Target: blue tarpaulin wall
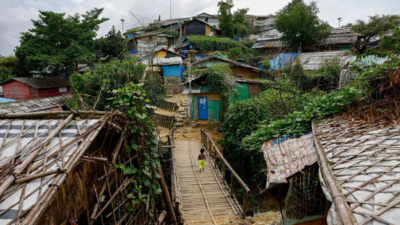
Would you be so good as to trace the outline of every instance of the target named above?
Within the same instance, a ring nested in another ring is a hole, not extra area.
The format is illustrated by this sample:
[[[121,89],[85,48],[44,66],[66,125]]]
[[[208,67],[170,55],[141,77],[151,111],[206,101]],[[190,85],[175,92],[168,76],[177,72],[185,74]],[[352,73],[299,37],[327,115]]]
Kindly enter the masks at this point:
[[[293,62],[298,55],[298,53],[281,53],[274,59],[270,61],[271,65],[271,70],[277,70],[285,68],[290,62]]]
[[[178,76],[179,78],[181,75],[181,66],[179,65],[172,65],[170,66],[165,66],[161,67],[163,68],[163,76],[168,77]]]

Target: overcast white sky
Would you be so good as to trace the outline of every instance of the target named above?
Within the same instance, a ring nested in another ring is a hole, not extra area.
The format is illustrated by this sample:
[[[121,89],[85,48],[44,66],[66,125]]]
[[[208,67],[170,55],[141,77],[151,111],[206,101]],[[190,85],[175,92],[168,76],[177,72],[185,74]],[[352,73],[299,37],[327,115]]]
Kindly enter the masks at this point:
[[[130,12],[153,20],[157,19],[160,14],[162,19],[167,19],[170,15],[170,0],[64,0],[0,0],[1,5],[0,10],[0,54],[5,56],[14,54],[13,49],[19,44],[20,32],[24,32],[32,27],[31,19],[38,19],[38,10],[45,11],[64,12],[68,15],[79,13],[83,13],[94,8],[105,8],[102,16],[111,19],[102,25],[99,31],[99,35],[101,36],[108,32],[114,24],[118,30],[122,30],[120,19],[125,19],[124,29],[135,27],[135,21]],[[320,18],[329,22],[331,26],[338,27],[337,17],[343,17],[342,25],[353,22],[357,19],[367,19],[369,15],[382,14],[400,14],[400,0],[319,0],[317,3],[320,9]],[[194,16],[202,12],[213,14],[217,14],[217,2],[220,0],[172,0],[172,17],[174,18]],[[262,15],[275,13],[291,0],[234,0],[235,8],[250,8],[249,14]],[[306,0],[307,3],[312,0]]]

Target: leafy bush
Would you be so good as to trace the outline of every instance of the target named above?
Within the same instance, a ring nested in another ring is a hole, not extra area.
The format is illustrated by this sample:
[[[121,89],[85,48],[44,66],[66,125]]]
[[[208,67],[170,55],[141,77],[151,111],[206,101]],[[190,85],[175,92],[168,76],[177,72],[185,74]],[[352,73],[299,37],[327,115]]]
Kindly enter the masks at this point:
[[[242,54],[243,56],[242,49],[240,47],[237,47],[229,49],[228,57],[233,60],[237,60],[241,58]]]
[[[291,78],[293,82],[297,87],[307,91],[315,88],[327,91],[332,90],[338,88],[341,70],[340,61],[337,57],[332,59],[327,59],[324,63],[320,69],[312,71],[305,71],[297,58],[293,65],[290,65],[286,68],[284,70]]]
[[[188,39],[195,44],[196,48],[199,52],[211,51],[213,50],[226,51],[232,48],[239,47],[245,55],[249,52],[249,49],[241,43],[228,38],[220,38],[213,36],[205,36],[195,35],[193,36],[189,36]]]
[[[111,91],[122,88],[128,83],[132,82],[136,84],[141,83],[146,66],[146,65],[139,63],[136,58],[129,58],[131,59],[121,61],[114,59],[109,63],[103,64],[94,71],[90,70],[83,75],[77,74],[72,74],[71,79],[74,95],[74,102],[69,105],[75,108],[81,108],[85,109],[93,107],[98,110],[105,110],[107,106],[111,106],[109,98],[112,97]],[[144,88],[150,99],[154,105],[157,105],[164,94],[164,89],[154,76],[155,75],[148,75],[144,81]]]
[[[232,91],[236,85],[236,83],[231,70],[227,65],[221,64],[209,67],[201,71],[202,75],[207,75],[206,81],[212,90],[220,94],[221,100],[221,107],[220,112],[223,116],[227,109],[230,104],[230,99]]]
[[[264,60],[266,61],[263,61],[262,66],[266,69],[264,70],[269,70],[271,68],[271,64],[269,60]]]
[[[242,140],[243,149],[253,150],[261,147],[262,143],[267,140],[273,138],[288,137],[286,136],[302,134],[310,131],[310,124],[313,119],[317,119],[336,114],[342,112],[345,106],[348,106],[357,100],[361,100],[363,93],[361,90],[350,87],[332,93],[315,96],[311,96],[308,94],[301,96],[300,106],[297,110],[281,119],[277,120],[265,120],[259,124],[257,131],[256,131]]]

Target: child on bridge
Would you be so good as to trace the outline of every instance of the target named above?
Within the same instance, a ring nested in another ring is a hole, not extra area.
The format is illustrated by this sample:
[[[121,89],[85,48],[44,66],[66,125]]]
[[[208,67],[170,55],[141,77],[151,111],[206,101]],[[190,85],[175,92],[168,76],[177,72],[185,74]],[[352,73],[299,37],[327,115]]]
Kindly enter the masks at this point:
[[[201,151],[199,152],[201,152],[198,157],[200,172],[201,174],[203,168],[203,172],[204,170],[205,165],[206,157],[204,153],[205,150],[203,148],[199,150]]]

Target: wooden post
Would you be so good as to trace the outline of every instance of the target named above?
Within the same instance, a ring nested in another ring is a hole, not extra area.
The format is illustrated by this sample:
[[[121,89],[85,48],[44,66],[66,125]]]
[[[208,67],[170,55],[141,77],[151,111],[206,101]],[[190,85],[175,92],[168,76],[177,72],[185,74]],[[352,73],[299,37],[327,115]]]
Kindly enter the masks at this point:
[[[243,205],[243,219],[246,219],[247,203],[248,193],[248,191],[245,191],[245,195]]]
[[[171,214],[174,224],[177,225],[177,221],[175,215],[171,200],[168,189],[167,185],[164,178],[163,173],[161,169],[162,168],[158,168],[158,172],[161,176],[161,184],[166,199],[168,204],[168,208]]]
[[[223,162],[223,172],[222,177],[224,184],[226,183],[225,178],[225,165]]]
[[[231,191],[230,189],[231,193],[232,198],[233,196],[233,184],[234,176],[232,172],[231,175],[231,189],[230,187]]]
[[[156,224],[159,225],[159,217],[157,208],[155,208]]]
[[[212,145],[214,150],[215,164],[215,168],[218,169],[217,160],[217,154],[215,146]]]

